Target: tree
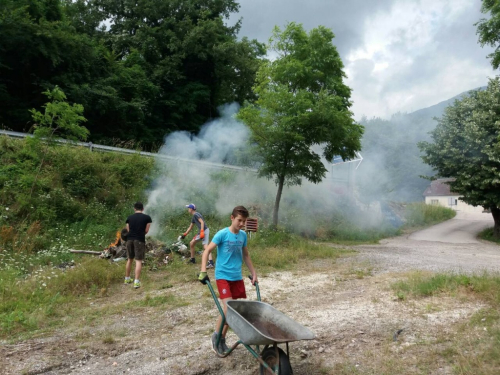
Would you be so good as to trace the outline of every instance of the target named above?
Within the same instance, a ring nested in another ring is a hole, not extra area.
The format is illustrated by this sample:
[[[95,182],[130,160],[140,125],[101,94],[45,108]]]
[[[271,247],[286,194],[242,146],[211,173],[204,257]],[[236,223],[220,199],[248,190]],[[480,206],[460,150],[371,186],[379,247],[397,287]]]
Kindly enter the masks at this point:
[[[451,190],[460,194],[462,200],[469,204],[490,209],[494,219],[494,236],[500,239],[500,124],[498,120],[500,116],[500,78],[490,80],[486,91],[472,91],[469,96],[456,101],[445,110],[445,114],[439,119],[435,130],[431,132],[432,141],[419,143],[420,148],[425,154],[422,159],[437,172],[437,177],[455,178],[450,184]]]
[[[335,155],[340,155],[344,160],[354,156],[355,151],[361,150],[360,139],[363,133],[363,127],[355,122],[352,117],[350,97],[351,89],[342,82],[345,77],[342,62],[336,48],[332,43],[334,36],[333,31],[321,26],[306,33],[301,24],[289,23],[283,31],[276,26],[269,43],[269,48],[276,56],[276,60],[264,62],[257,73],[256,82],[253,89],[258,99],[254,104],[248,104],[238,113],[238,118],[250,127],[252,134],[252,141],[263,163],[259,171],[260,175],[274,180],[278,188],[275,201],[273,216],[273,225],[277,226],[279,206],[284,186],[300,185],[303,178],[318,184],[324,177],[327,170],[321,159],[319,152],[328,160],[332,160]]]
[[[49,142],[54,138],[62,138],[76,141],[88,139],[89,130],[80,124],[87,120],[82,116],[84,109],[81,104],[76,104],[70,105],[66,100],[66,96],[62,90],[57,86],[52,90],[48,90],[42,94],[47,96],[50,101],[44,105],[44,114],[34,109],[30,111],[35,122],[34,129],[35,138],[39,139],[44,138]]]
[[[34,109],[30,111],[35,122],[34,129],[34,139],[28,139],[37,150],[41,140],[45,143],[44,149],[43,147],[41,160],[31,188],[31,196],[37,183],[38,177],[44,163],[48,148],[55,138],[63,138],[71,140],[86,140],[89,134],[89,130],[80,124],[87,120],[82,116],[84,109],[81,104],[76,104],[70,105],[66,100],[66,96],[62,90],[57,86],[52,90],[48,90],[42,94],[47,96],[49,100],[53,100],[44,105],[44,114]]]
[[[0,104],[0,126],[26,132],[30,127],[29,108],[38,108],[45,102],[42,92],[58,86],[65,92],[69,100],[83,104],[93,142],[112,143],[115,139],[139,141],[147,147],[159,143],[167,133],[178,130],[197,131],[216,111],[221,104],[255,99],[251,87],[262,56],[266,54],[263,45],[254,40],[238,39],[240,21],[228,26],[228,17],[239,10],[235,0],[120,0],[0,0]]]
[[[481,46],[488,45],[496,47],[495,51],[488,55],[491,60],[492,66],[497,70],[500,65],[500,0],[482,0],[482,7],[481,9],[482,13],[490,13],[492,18],[486,19],[481,19],[477,24],[477,32]]]
[[[231,14],[238,11],[239,6],[235,0],[143,0],[139,2],[135,0],[89,0],[90,7],[100,9],[99,13],[110,25],[103,42],[122,59],[127,59],[135,52],[142,61],[140,65],[154,90],[147,92],[142,110],[143,117],[140,126],[124,126],[131,129],[130,138],[153,143],[162,139],[166,133],[178,130],[197,132],[204,123],[215,114],[220,105],[236,101],[242,105],[245,100],[254,99],[251,86],[260,62],[259,58],[266,53],[262,44],[244,38],[238,41],[237,34],[240,28],[240,21],[229,27],[227,20]],[[123,130],[123,119],[130,116],[105,112],[107,120],[103,126],[90,127],[92,134],[101,133],[104,137]],[[111,106],[118,102],[113,100]]]

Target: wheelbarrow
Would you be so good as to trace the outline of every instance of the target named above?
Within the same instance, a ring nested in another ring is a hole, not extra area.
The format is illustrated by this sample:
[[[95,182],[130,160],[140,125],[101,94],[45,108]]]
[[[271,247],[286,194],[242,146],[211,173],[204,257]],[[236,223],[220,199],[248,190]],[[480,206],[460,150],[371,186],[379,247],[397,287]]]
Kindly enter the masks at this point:
[[[256,281],[255,285],[257,296],[257,301],[237,300],[231,300],[227,302],[227,316],[225,317],[221,306],[207,275],[201,282],[208,286],[222,319],[218,334],[217,347],[227,317],[227,324],[235,333],[239,339],[225,354],[217,354],[220,358],[228,357],[241,343],[260,364],[260,375],[271,374],[288,375],[293,373],[289,358],[289,343],[294,341],[315,339],[315,335],[311,330],[303,326],[279,311],[267,303],[261,302],[259,286]],[[285,344],[286,352],[278,346],[278,344]]]

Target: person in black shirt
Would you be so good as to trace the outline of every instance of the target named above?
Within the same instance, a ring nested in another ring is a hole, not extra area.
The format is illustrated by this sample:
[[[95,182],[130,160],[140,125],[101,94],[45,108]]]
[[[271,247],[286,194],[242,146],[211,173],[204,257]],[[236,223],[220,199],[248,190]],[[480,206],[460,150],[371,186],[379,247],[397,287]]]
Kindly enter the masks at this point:
[[[133,283],[130,277],[132,263],[135,258],[135,273],[134,288],[136,289],[141,286],[139,279],[142,267],[142,262],[145,256],[145,236],[149,231],[152,220],[150,216],[143,213],[144,208],[142,202],[135,202],[134,207],[135,213],[127,218],[126,222],[126,226],[128,233],[126,245],[127,251],[127,259],[125,279],[124,283],[127,284]]]

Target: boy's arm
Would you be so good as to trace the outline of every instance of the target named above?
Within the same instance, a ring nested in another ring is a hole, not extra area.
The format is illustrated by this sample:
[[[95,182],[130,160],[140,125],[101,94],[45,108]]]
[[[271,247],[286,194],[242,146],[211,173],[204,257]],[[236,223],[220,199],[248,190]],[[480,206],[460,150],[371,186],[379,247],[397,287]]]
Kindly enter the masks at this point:
[[[206,272],[206,265],[208,261],[209,254],[214,250],[217,245],[213,242],[210,242],[210,243],[206,248],[203,253],[202,257],[201,266],[201,272]]]
[[[191,230],[194,224],[192,222],[188,228],[185,233],[183,233],[184,236],[188,236],[187,235]]]
[[[248,268],[252,275],[252,284],[255,284],[255,282],[258,282],[257,275],[255,269],[251,260],[249,252],[247,246],[243,247],[243,259]]]
[[[204,228],[205,224],[202,218],[199,218],[199,221],[201,225],[200,230],[200,239],[203,239],[204,237]]]

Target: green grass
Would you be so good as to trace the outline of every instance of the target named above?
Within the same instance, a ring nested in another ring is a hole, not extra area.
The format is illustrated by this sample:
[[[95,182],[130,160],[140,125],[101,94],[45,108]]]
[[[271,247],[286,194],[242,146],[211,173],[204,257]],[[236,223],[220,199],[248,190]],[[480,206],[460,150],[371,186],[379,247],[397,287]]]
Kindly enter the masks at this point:
[[[494,235],[493,228],[487,228],[479,233],[478,237],[484,240],[497,243],[500,244],[500,238],[496,238]]]
[[[43,267],[21,280],[13,270],[5,270],[0,273],[0,324],[2,336],[17,334],[23,332],[46,328],[55,325],[62,324],[62,319],[72,308],[71,303],[87,296],[101,296],[106,294],[108,289],[112,284],[122,280],[123,274],[123,269],[105,261],[91,258],[92,259],[84,259],[72,269],[65,271],[48,267]]]
[[[200,268],[187,265],[178,254],[174,254],[174,261],[167,265],[157,265],[151,258],[144,262],[141,291],[146,293],[145,297],[133,298],[125,303],[92,307],[88,307],[88,299],[97,300],[110,296],[122,287],[125,262],[111,263],[106,260],[86,255],[77,257],[74,268],[60,269],[56,267],[65,252],[57,250],[40,254],[44,262],[32,260],[36,257],[21,253],[13,257],[11,252],[0,252],[5,261],[0,274],[0,338],[27,337],[36,332],[49,330],[64,325],[64,318],[70,316],[76,320],[80,317],[85,319],[86,324],[99,324],[108,317],[120,314],[127,309],[157,308],[168,309],[185,306],[195,302],[188,298],[180,297],[168,291],[172,287],[189,283],[197,284],[196,276]],[[292,270],[304,261],[316,259],[328,259],[334,260],[349,252],[344,250],[322,245],[317,245],[295,235],[291,235],[284,232],[262,231],[249,239],[249,247],[253,263],[259,275],[278,270]],[[25,267],[26,262],[34,261],[33,266]],[[112,340],[105,337],[105,341]]]
[[[391,286],[398,296],[402,295],[406,296],[421,297],[426,297],[438,295],[442,293],[455,293],[460,290],[472,293],[479,298],[500,307],[500,275],[496,274],[490,274],[486,272],[480,275],[472,275],[451,273],[437,274],[430,276],[426,273],[422,272],[414,272],[405,280],[397,282]]]
[[[453,210],[445,207],[433,205],[428,205],[424,203],[413,203],[407,205],[405,211],[405,216],[406,222],[405,227],[408,228],[433,225],[453,218],[457,213]]]
[[[290,234],[283,231],[275,231],[270,230],[257,233],[249,242],[249,249],[253,263],[257,269],[274,270],[280,270],[289,268],[303,261],[308,261],[316,259],[336,259],[353,251],[345,250],[322,244],[315,244],[297,235]]]

